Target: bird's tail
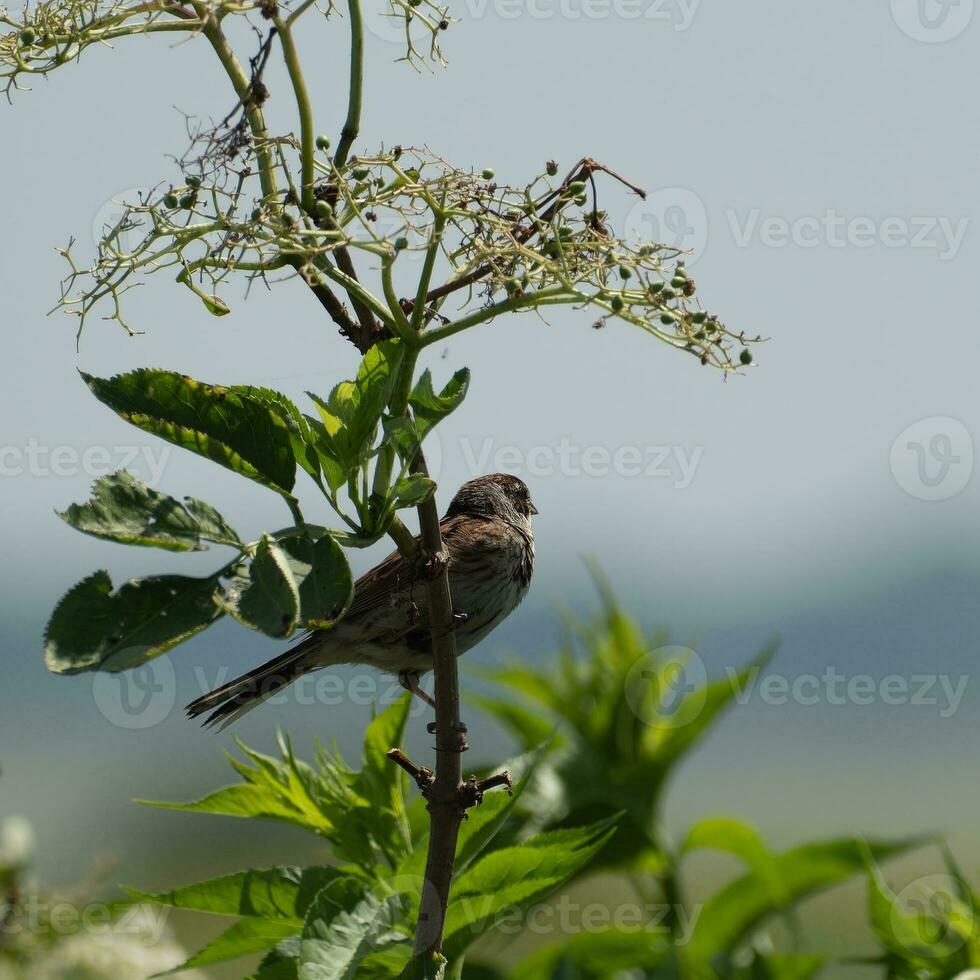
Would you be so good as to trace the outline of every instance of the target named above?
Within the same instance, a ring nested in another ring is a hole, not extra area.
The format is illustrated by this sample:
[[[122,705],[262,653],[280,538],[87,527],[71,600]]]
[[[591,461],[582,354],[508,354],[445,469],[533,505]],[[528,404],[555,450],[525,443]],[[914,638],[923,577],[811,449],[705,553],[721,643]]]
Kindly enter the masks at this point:
[[[311,636],[292,649],[210,692],[187,705],[186,710],[189,717],[193,719],[210,712],[203,724],[207,727],[219,725],[222,730],[304,674],[309,668],[306,656],[317,637]]]

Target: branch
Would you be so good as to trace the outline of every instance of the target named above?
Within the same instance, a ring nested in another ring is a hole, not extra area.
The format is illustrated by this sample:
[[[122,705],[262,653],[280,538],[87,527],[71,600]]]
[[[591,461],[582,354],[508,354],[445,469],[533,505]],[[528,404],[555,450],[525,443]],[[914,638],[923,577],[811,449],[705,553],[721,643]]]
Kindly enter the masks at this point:
[[[359,134],[362,103],[363,83],[363,23],[359,0],[349,0],[348,4],[351,24],[351,45],[350,68],[349,97],[347,114],[334,160],[335,167],[339,170],[346,164],[351,147]]]

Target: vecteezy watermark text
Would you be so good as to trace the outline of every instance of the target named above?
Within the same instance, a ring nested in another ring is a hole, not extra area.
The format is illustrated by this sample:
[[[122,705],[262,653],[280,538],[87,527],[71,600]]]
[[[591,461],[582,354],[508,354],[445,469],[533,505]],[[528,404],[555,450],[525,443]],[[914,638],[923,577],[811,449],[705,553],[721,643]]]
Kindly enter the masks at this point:
[[[166,444],[136,446],[132,445],[93,445],[81,449],[69,445],[49,446],[32,437],[23,445],[0,445],[0,479],[28,476],[36,478],[68,478],[83,475],[96,478],[124,469],[128,469],[146,476],[150,485],[157,485],[162,477],[173,447]]]

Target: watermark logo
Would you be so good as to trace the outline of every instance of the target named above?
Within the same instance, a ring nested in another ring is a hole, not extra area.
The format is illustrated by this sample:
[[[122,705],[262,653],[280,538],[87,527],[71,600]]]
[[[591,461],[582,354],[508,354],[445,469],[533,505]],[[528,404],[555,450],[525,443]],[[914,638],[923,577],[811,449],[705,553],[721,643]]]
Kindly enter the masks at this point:
[[[113,245],[116,250],[125,253],[132,253],[146,237],[147,229],[144,215],[129,216],[129,209],[146,203],[152,196],[153,190],[145,186],[125,189],[115,194],[102,205],[94,215],[91,227],[92,243],[97,246],[105,239],[111,236]]]
[[[914,40],[925,43],[942,43],[959,37],[971,24],[974,14],[975,0],[891,0],[891,10],[894,21],[905,34]]]
[[[147,664],[122,673],[96,673],[93,682],[93,696],[100,713],[112,724],[120,728],[130,730],[145,730],[165,722],[175,708],[177,687],[175,670],[171,659],[165,655],[156,658]]]
[[[691,189],[678,187],[668,187],[656,191],[634,204],[627,214],[624,224],[624,239],[628,242],[656,242],[691,254],[686,257],[686,263],[691,266],[706,249],[709,229],[707,210],[703,200]]]
[[[896,894],[892,904],[891,917],[893,934],[909,952],[921,957],[947,957],[962,947],[969,938],[954,927],[956,907],[957,882],[948,874],[932,874],[916,879]],[[980,970],[971,973],[980,978]],[[970,972],[962,976],[969,977]]]
[[[665,646],[646,653],[633,664],[626,678],[625,695],[629,707],[643,723],[653,728],[674,729],[690,724],[701,714],[707,700],[707,672],[702,658],[692,649],[682,646]]]
[[[974,465],[974,446],[971,433],[963,423],[951,417],[930,417],[919,421],[905,429],[894,441],[890,455],[891,471],[899,487],[911,496],[924,501],[939,501],[952,498],[964,490],[972,477]]]

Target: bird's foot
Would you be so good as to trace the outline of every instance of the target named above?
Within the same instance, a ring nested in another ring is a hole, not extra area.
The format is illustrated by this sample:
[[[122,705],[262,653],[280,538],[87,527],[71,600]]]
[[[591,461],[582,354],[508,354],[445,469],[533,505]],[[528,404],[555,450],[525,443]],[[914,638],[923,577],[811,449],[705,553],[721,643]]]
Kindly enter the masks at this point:
[[[448,550],[444,548],[438,552],[424,552],[422,556],[422,573],[423,577],[429,580],[437,578],[447,569],[450,563],[450,554]]]
[[[454,735],[454,744],[446,750],[462,753],[468,750],[469,746],[466,736],[468,730],[466,725],[462,721],[452,727]],[[437,722],[432,722],[427,725],[427,732],[433,735],[437,734]],[[439,746],[434,747],[439,750]]]
[[[414,671],[404,671],[398,674],[398,679],[401,686],[424,702],[426,704],[434,709],[436,708],[436,701],[420,686],[420,676],[418,672]]]

